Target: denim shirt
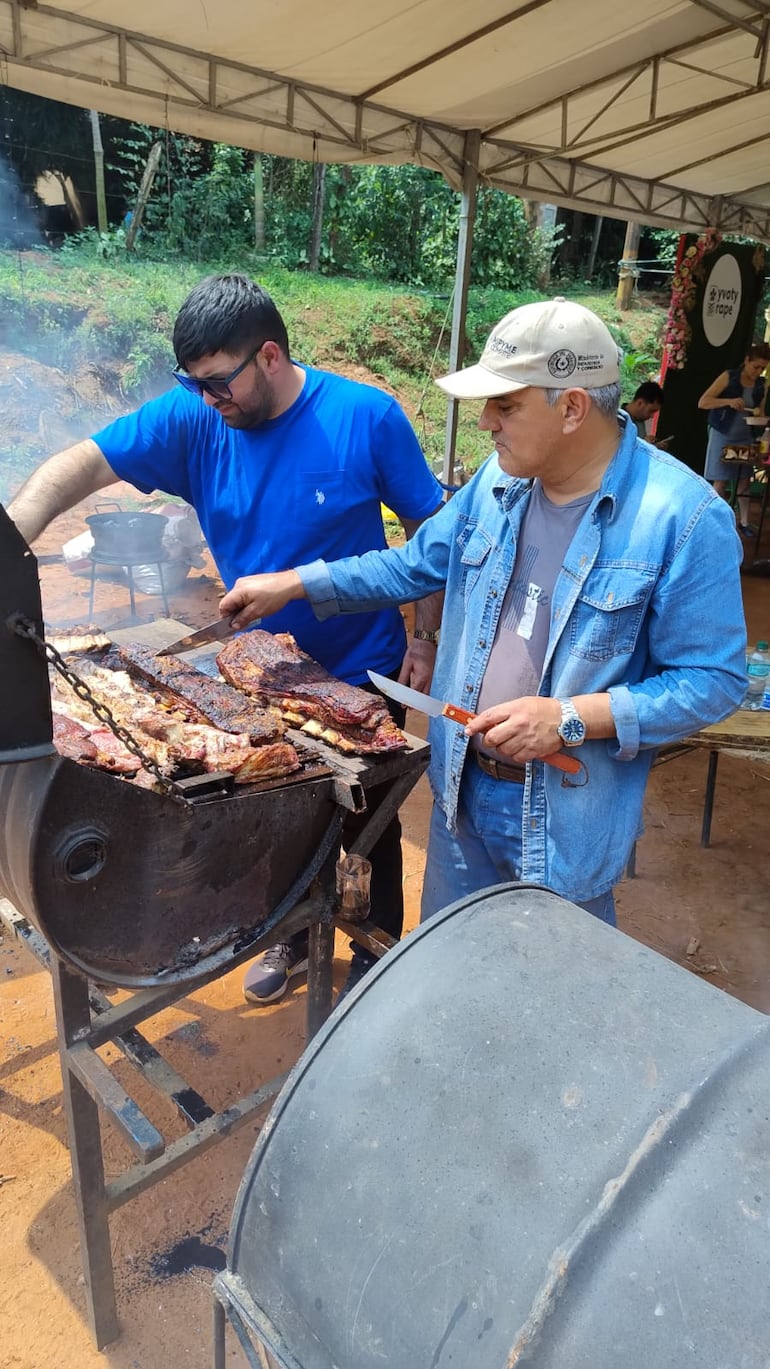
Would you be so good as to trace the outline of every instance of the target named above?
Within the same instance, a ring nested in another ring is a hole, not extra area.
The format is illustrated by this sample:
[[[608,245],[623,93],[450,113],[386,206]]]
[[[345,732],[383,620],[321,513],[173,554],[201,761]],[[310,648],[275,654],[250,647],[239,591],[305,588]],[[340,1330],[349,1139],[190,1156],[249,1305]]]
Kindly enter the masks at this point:
[[[668,454],[638,439],[634,425],[621,417],[624,427],[619,445],[567,551],[553,593],[549,639],[539,693],[553,698],[609,691],[616,738],[586,741],[575,753],[584,763],[587,776],[570,777],[540,761],[529,763],[523,801],[523,881],[545,884],[574,900],[586,901],[608,891],[620,878],[641,825],[644,788],[657,746],[683,738],[733,712],[745,695],[745,630],[739,574],[741,551],[732,512],[703,480]],[[431,694],[475,710],[516,554],[516,543],[532,484],[505,475],[493,455],[473,478],[401,548],[298,569],[318,618],[416,599],[446,588],[445,604]],[[435,799],[453,831],[468,740],[462,728],[442,717],[430,721],[431,785]]]

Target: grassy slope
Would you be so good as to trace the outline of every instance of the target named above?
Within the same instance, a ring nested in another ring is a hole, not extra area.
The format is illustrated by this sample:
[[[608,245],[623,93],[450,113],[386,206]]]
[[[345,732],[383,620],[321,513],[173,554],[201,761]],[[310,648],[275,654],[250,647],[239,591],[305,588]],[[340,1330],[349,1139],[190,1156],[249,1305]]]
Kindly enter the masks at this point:
[[[175,313],[188,290],[210,270],[243,270],[258,277],[275,297],[287,321],[293,352],[300,359],[381,383],[398,395],[412,418],[430,461],[440,463],[444,440],[445,401],[430,378],[447,370],[451,282],[444,296],[411,293],[376,283],[326,278],[249,261],[191,265],[182,261],[156,262],[121,255],[99,260],[91,248],[77,248],[57,253],[0,253],[0,345],[30,355],[69,374],[83,366],[96,366],[115,377],[129,407],[164,388],[173,359],[170,340]],[[623,317],[616,311],[613,294],[568,293],[604,317],[627,355],[625,392],[656,369],[664,312],[658,304],[642,301]],[[511,307],[542,297],[530,292],[511,294],[497,290],[473,290],[470,297],[467,330],[469,359],[476,357],[492,324]],[[488,445],[474,427],[478,405],[461,406],[457,458],[472,469],[486,455]]]

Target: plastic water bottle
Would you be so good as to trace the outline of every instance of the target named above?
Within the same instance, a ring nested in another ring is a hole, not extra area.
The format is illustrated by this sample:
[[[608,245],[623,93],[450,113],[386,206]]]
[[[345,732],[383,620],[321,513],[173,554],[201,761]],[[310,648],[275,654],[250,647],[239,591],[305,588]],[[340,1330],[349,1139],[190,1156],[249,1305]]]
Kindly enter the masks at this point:
[[[748,685],[743,707],[752,710],[758,710],[762,708],[764,692],[770,684],[770,644],[766,641],[759,641],[755,649],[749,656],[747,662],[747,673]]]

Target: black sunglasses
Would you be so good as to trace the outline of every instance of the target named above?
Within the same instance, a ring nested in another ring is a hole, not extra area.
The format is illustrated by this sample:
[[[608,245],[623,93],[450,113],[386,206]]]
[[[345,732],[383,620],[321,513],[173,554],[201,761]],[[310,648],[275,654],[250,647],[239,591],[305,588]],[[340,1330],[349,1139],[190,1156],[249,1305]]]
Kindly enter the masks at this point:
[[[227,376],[223,378],[198,378],[191,375],[178,366],[172,370],[172,375],[183,388],[201,397],[205,392],[217,399],[231,400],[233,396],[230,388],[231,384],[257,356],[264,344],[260,344],[254,351]]]

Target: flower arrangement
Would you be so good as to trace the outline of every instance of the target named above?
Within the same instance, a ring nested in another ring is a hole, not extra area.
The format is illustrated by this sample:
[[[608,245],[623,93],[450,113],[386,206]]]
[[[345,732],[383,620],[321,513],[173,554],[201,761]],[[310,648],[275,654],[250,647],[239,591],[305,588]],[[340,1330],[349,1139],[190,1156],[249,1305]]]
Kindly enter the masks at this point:
[[[721,241],[722,236],[716,228],[709,227],[685,252],[679,263],[673,276],[671,300],[664,338],[664,345],[668,354],[668,365],[674,369],[682,369],[686,363],[687,350],[692,334],[688,316],[694,306],[698,283],[703,276],[702,259],[715,250]]]

